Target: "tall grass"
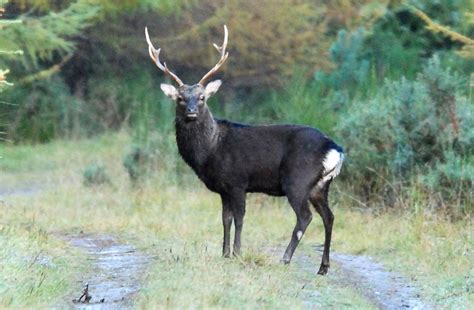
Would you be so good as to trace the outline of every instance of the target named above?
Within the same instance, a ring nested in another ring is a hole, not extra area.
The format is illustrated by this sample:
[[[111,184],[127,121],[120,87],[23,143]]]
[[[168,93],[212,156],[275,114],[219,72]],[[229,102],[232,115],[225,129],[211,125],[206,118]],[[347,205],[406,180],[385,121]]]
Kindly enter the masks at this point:
[[[51,296],[58,296],[68,294],[77,276],[84,270],[80,260],[84,258],[83,254],[65,246],[61,241],[51,237],[50,232],[39,227],[31,218],[23,217],[21,221],[12,222],[8,224],[4,222],[0,223],[0,257],[1,261],[0,276],[0,307],[22,308],[26,306],[31,307],[45,307],[51,304]],[[1,211],[3,220],[5,214]],[[26,211],[22,215],[29,215]]]

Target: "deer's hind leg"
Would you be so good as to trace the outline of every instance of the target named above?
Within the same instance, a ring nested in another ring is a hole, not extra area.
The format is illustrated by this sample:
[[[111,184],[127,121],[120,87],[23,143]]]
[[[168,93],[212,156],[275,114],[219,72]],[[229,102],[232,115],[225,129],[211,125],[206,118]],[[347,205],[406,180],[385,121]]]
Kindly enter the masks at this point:
[[[282,259],[282,262],[286,264],[290,263],[292,256],[300,241],[303,236],[306,229],[310,223],[312,219],[312,214],[308,202],[308,193],[304,191],[294,189],[290,189],[287,193],[288,200],[296,215],[297,220],[289,243]]]
[[[322,275],[326,274],[328,270],[330,265],[329,260],[329,256],[334,216],[332,212],[329,208],[328,199],[329,186],[331,181],[327,181],[324,185],[321,186],[317,185],[313,188],[310,194],[310,201],[318,213],[321,217],[323,221],[325,232],[325,238],[323,254],[321,264],[319,269],[318,274]]]

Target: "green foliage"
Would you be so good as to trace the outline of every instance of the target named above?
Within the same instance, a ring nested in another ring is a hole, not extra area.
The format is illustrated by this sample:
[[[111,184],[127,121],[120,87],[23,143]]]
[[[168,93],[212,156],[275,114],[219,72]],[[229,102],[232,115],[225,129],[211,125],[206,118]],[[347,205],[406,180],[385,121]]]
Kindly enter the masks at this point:
[[[12,83],[7,81],[7,77],[5,76],[11,71],[8,69],[0,68],[0,92],[3,92],[2,91],[5,87],[13,85]],[[0,50],[0,55],[15,55],[22,54],[22,51],[18,50],[12,50],[4,49],[2,45],[2,47]],[[0,30],[3,30],[4,27],[8,27],[10,25],[21,22],[20,20],[10,20],[8,21],[4,20],[0,20]],[[5,5],[6,1],[4,0],[0,0],[0,16],[2,16],[5,11],[3,7]]]
[[[415,78],[417,73],[421,70],[422,59],[443,51],[449,51],[456,47],[451,40],[443,36],[434,34],[426,28],[424,22],[403,2],[394,1],[384,15],[375,22],[371,30],[371,35],[367,38],[366,49],[370,57],[374,72],[378,81],[385,78],[398,79],[404,76],[410,79]],[[429,1],[425,0],[412,0],[405,3],[421,9],[429,15],[434,17],[443,24],[467,33],[464,15],[472,5],[469,0]]]
[[[370,64],[365,47],[365,43],[367,35],[365,29],[361,28],[351,32],[349,32],[343,29],[338,32],[337,38],[333,43],[329,51],[331,60],[335,64],[335,68],[329,73],[318,71],[313,75],[316,82],[322,85],[322,87],[328,90],[327,92],[334,108],[340,108],[346,106],[351,98],[358,94],[365,94],[368,89],[371,77],[369,73]]]
[[[296,73],[292,80],[288,83],[288,87],[285,90],[272,92],[268,97],[266,105],[272,112],[274,121],[281,123],[297,123],[316,127],[328,134],[332,134],[336,121],[336,117],[334,113],[334,108],[329,101],[325,100],[323,93],[323,85],[317,81],[310,83],[305,82],[302,74]]]
[[[79,0],[60,12],[52,12],[40,17],[34,17],[27,14],[21,16],[22,23],[13,24],[4,30],[0,39],[0,45],[8,50],[22,50],[26,53],[22,63],[27,67],[37,67],[40,61],[52,60],[56,53],[63,55],[70,53],[74,50],[74,44],[69,38],[80,34],[86,27],[90,26],[93,18],[97,15],[99,8],[93,5],[87,0]]]
[[[95,162],[90,164],[90,165],[86,167],[83,173],[83,184],[86,186],[93,186],[105,184],[110,184],[111,182],[110,178],[106,171],[106,169],[104,165],[100,163]]]
[[[336,90],[349,89],[354,89],[354,87],[365,82],[368,77],[369,66],[369,62],[364,55],[364,44],[366,33],[363,28],[360,28],[353,32],[349,33],[345,30],[340,30],[336,39],[329,50],[331,59],[336,66],[335,68],[328,77],[328,83],[330,87]]]
[[[3,107],[4,114],[0,116],[0,124],[3,124],[9,138],[14,141],[27,140],[34,142],[47,142],[54,138],[61,136],[73,136],[83,117],[81,106],[82,102],[76,98],[71,96],[68,88],[60,78],[56,77],[49,80],[38,81],[31,89],[29,86],[19,85],[4,92],[3,100],[7,102],[21,102],[21,104],[10,104]]]
[[[42,113],[33,113],[30,118],[40,117],[42,125],[50,128],[47,134],[35,134],[33,126],[26,128],[28,122],[22,122],[24,129],[17,132],[18,122],[8,127],[9,140],[47,141],[54,137],[97,133],[107,129],[116,129],[122,126],[124,121],[130,121],[141,144],[145,143],[147,134],[155,124],[169,128],[171,118],[155,118],[162,106],[154,104],[161,95],[157,86],[152,84],[153,77],[148,72],[153,71],[155,76],[164,77],[149,61],[142,29],[147,24],[156,45],[163,47],[163,59],[186,81],[196,81],[215,63],[217,55],[211,44],[222,39],[222,25],[227,24],[230,30],[229,50],[232,56],[224,68],[226,93],[250,94],[249,90],[264,85],[274,89],[286,83],[296,68],[305,68],[305,78],[317,68],[330,68],[326,51],[334,35],[327,27],[327,23],[351,26],[359,19],[358,12],[368,1],[344,1],[336,6],[305,0],[295,2],[286,0],[276,5],[271,0],[257,4],[250,0],[214,1],[157,1],[139,0],[135,1],[85,0],[57,2],[38,0],[22,0],[8,5],[14,13],[29,12],[20,16],[24,22],[11,27],[0,40],[0,45],[15,49],[25,49],[25,57],[19,61],[8,57],[4,62],[11,69],[13,77],[21,86],[21,90],[8,96],[8,101],[18,108],[16,116],[12,107],[1,107],[5,119],[24,120],[25,101],[30,100],[39,111],[46,111],[55,124],[46,124]],[[57,115],[53,116],[50,102],[44,108],[38,89],[43,82],[59,71],[63,83],[53,79],[52,85],[62,85],[58,91],[65,103],[74,107],[74,117],[66,118],[75,120],[73,132],[68,126],[64,132],[56,123],[64,118],[63,108],[58,105]],[[342,19],[338,10],[349,13]],[[167,108],[159,112],[170,112]]]
[[[410,81],[404,78],[396,82],[387,81],[376,97],[366,102],[355,101],[341,120],[338,130],[347,148],[348,154],[348,168],[351,182],[359,193],[365,193],[367,199],[371,196],[380,194],[389,188],[393,190],[407,184],[417,175],[422,175],[430,190],[441,195],[445,202],[458,198],[458,206],[465,204],[472,198],[473,181],[472,174],[473,164],[471,151],[474,147],[472,124],[474,124],[473,106],[467,103],[466,99],[459,91],[463,85],[458,77],[448,70],[442,68],[438,58],[434,57],[424,66],[416,81]],[[460,191],[451,189],[460,187]]]
[[[427,29],[435,33],[441,33],[454,41],[459,42],[463,45],[462,50],[458,52],[462,57],[469,58],[474,58],[474,40],[457,32],[450,29],[449,28],[434,22],[422,11],[414,7],[410,7],[413,12],[425,22],[427,23]],[[466,14],[468,20],[471,25],[474,24],[474,14],[470,13],[471,14]]]

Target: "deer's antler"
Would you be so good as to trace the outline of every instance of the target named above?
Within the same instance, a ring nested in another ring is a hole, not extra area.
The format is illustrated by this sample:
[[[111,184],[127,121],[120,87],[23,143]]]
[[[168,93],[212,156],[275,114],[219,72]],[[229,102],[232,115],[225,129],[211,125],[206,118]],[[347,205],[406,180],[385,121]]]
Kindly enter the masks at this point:
[[[156,50],[150,40],[148,32],[147,27],[145,27],[145,32],[146,40],[148,44],[148,48],[149,54],[151,58],[155,63],[157,67],[170,76],[175,80],[178,85],[179,86],[183,86],[184,84],[174,73],[169,70],[165,62],[162,64],[160,61],[159,57],[161,49]]]
[[[210,77],[215,74],[224,63],[226,60],[229,54],[226,50],[227,45],[228,41],[228,31],[226,25],[224,25],[224,39],[223,44],[221,47],[217,46],[218,45],[214,43],[213,45],[217,50],[220,53],[221,57],[217,64],[205,75],[203,77],[199,82],[199,84],[204,85],[205,81]]]

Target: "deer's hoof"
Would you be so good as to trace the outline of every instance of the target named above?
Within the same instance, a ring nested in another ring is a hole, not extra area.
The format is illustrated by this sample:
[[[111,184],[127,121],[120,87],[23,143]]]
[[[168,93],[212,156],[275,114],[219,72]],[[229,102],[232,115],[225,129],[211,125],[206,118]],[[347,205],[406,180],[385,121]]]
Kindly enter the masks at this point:
[[[223,257],[226,258],[230,258],[230,251],[227,251],[223,253]]]
[[[329,267],[329,265],[321,265],[319,270],[318,273],[320,275],[326,275],[328,271]]]
[[[289,258],[283,257],[280,261],[281,263],[286,265],[290,264],[291,258]]]

